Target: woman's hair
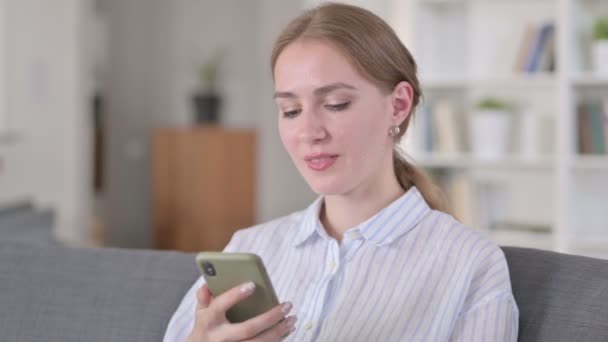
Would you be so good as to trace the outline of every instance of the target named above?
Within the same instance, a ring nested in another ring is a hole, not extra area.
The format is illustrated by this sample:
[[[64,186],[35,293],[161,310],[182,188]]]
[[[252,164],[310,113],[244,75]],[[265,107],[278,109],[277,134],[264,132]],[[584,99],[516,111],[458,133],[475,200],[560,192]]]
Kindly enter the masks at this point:
[[[275,42],[271,57],[271,66],[273,74],[276,62],[282,51],[290,44],[299,39],[310,39],[326,41],[337,47],[344,53],[361,75],[387,93],[391,93],[396,85],[404,80],[413,87],[413,102],[409,115],[400,126],[400,133],[396,138],[397,143],[407,129],[422,95],[416,72],[417,66],[411,54],[388,24],[370,11],[350,5],[333,3],[326,3],[307,11],[290,22]],[[393,157],[395,174],[402,188],[406,191],[415,184],[432,209],[447,211],[446,202],[441,191],[424,172],[405,160],[394,146]]]

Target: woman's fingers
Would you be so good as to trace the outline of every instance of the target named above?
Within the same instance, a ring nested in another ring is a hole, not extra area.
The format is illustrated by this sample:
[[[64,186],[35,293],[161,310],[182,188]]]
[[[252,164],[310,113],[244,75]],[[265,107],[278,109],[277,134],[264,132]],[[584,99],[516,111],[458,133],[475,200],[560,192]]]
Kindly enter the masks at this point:
[[[213,304],[209,306],[209,309],[217,313],[221,313],[223,315],[232,307],[239,302],[251,295],[255,290],[255,284],[252,282],[248,282],[241,285],[234,287],[213,299]]]
[[[261,334],[262,335],[266,334],[269,330],[278,331],[282,331],[286,329],[274,329],[278,326],[284,326],[287,321],[285,318],[292,308],[292,303],[287,302],[273,308],[265,313],[238,324],[233,324],[234,330],[236,335],[234,336],[239,340],[251,339]],[[288,322],[293,325],[288,327],[287,331],[292,328],[295,321],[293,318]],[[286,331],[284,331],[279,337],[284,335]]]
[[[198,289],[196,294],[197,300],[195,326],[193,336],[197,335],[210,337],[212,336],[224,340],[278,341],[294,330],[295,316],[284,319],[292,309],[292,304],[288,302],[277,306],[265,313],[241,323],[231,324],[226,320],[226,312],[236,304],[251,295],[255,290],[255,283],[249,282],[235,287],[214,298],[206,285]]]
[[[273,328],[269,329],[255,337],[252,341],[258,342],[267,341],[279,341],[285,338],[295,330],[295,323],[298,319],[294,316],[291,316],[277,324]]]
[[[210,304],[212,297],[212,296],[206,284],[199,288],[196,293],[197,302],[196,311],[207,308]]]

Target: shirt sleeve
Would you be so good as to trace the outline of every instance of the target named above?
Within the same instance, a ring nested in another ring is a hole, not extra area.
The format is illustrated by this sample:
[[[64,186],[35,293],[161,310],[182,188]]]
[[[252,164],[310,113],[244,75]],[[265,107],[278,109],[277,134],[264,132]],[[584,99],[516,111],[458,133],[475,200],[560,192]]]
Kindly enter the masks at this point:
[[[204,279],[201,275],[197,280],[189,290],[188,290],[168,324],[163,340],[163,342],[177,342],[186,341],[188,336],[194,327],[194,318],[196,306],[196,291],[206,283]],[[225,247],[224,252],[233,252],[236,248],[236,232],[227,246]]]
[[[466,312],[460,314],[455,323],[450,340],[451,342],[462,341],[477,341],[516,342],[518,337],[518,326],[519,312],[511,293],[502,293],[477,305]]]

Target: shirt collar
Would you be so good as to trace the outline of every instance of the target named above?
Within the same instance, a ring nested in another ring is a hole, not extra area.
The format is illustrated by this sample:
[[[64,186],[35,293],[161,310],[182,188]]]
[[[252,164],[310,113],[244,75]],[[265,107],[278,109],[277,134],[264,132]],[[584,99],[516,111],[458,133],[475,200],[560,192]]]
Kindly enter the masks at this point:
[[[323,203],[323,196],[319,196],[305,211],[300,225],[296,225],[297,230],[294,239],[294,246],[299,246],[312,236],[316,232],[321,234],[321,230],[325,235],[327,235],[322,226],[320,222],[319,215],[321,207]]]
[[[412,186],[407,192],[364,222],[348,230],[345,236],[351,233],[360,234],[364,239],[372,242],[379,246],[388,244],[415,227],[420,221],[431,209],[416,187]],[[320,209],[324,198],[320,196],[305,210],[302,222],[299,226],[294,238],[294,245],[297,247],[316,234],[325,238],[329,238],[320,221],[319,216]]]

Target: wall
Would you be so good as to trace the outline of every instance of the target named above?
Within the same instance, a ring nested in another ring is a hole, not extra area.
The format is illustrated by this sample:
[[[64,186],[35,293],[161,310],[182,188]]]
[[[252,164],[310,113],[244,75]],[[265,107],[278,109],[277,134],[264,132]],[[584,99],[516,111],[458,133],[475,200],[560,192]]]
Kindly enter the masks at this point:
[[[272,46],[280,31],[291,19],[299,14],[303,6],[301,2],[276,0],[260,0],[257,14],[260,24],[259,29],[257,54],[259,62],[256,78],[259,82],[258,112],[260,116],[258,122],[260,138],[259,182],[260,186],[259,201],[259,221],[269,220],[296,210],[300,210],[308,206],[315,197],[292,163],[284,149],[280,140],[277,127],[278,111],[272,99],[274,90],[269,63]]]
[[[149,0],[97,0],[97,8],[108,29],[107,36],[106,66],[100,76],[100,87],[105,97],[105,157],[104,161],[105,185],[102,193],[98,198],[98,212],[104,224],[104,238],[106,243],[113,246],[134,247],[148,247],[150,239],[150,167],[149,146],[151,131],[154,126],[171,122],[170,94],[168,90],[171,80],[173,7],[169,1]]]
[[[97,199],[96,213],[104,219],[106,241],[110,246],[149,247],[151,239],[150,135],[155,126],[188,124],[191,120],[190,97],[196,86],[196,65],[220,48],[226,51],[221,88],[225,95],[223,121],[226,125],[254,127],[259,131],[257,221],[265,221],[305,207],[315,197],[293,166],[282,146],[277,131],[277,110],[272,100],[273,86],[268,62],[271,48],[275,38],[287,22],[310,4],[301,0],[212,1],[208,0],[96,0],[95,4],[108,29],[105,55],[107,64],[99,79],[99,84],[106,94],[106,153],[105,159],[106,189]],[[40,205],[57,207],[59,211],[58,234],[76,243],[83,243],[87,238],[91,216],[90,167],[90,124],[86,107],[90,89],[89,56],[82,53],[91,46],[83,46],[82,41],[87,35],[91,1],[63,0],[51,4],[42,0],[8,0],[7,7],[11,35],[7,42],[7,66],[9,89],[6,105],[21,138],[17,144],[0,147],[4,160],[4,173],[0,175],[0,201],[32,196]],[[361,2],[372,9],[384,13],[388,11],[386,2]]]
[[[108,66],[104,81],[108,96],[107,188],[100,198],[100,211],[106,226],[105,238],[107,243],[114,246],[149,247],[151,242],[150,135],[154,127],[162,125],[183,125],[191,122],[190,96],[197,86],[196,66],[219,49],[224,49],[226,54],[223,67],[221,88],[224,94],[223,123],[230,126],[258,127],[259,131],[259,186],[258,219],[263,220],[285,212],[295,196],[290,189],[291,179],[280,176],[291,165],[281,147],[276,132],[276,111],[272,102],[272,87],[266,60],[261,61],[260,44],[268,47],[277,30],[275,22],[286,20],[281,15],[294,11],[293,3],[282,1],[220,1],[178,0],[169,2],[160,0],[99,0],[98,7],[107,20],[108,34]]]
[[[44,0],[6,0],[5,5],[5,50],[6,100],[5,107],[10,128],[19,135],[16,142],[3,146],[0,152],[4,166],[0,174],[0,202],[10,202],[20,198],[31,198],[40,206],[55,208],[57,213],[56,234],[73,245],[85,242],[90,216],[89,168],[90,130],[87,105],[89,87],[84,43],[86,38],[86,19],[89,2],[78,0],[60,0],[51,2]]]

